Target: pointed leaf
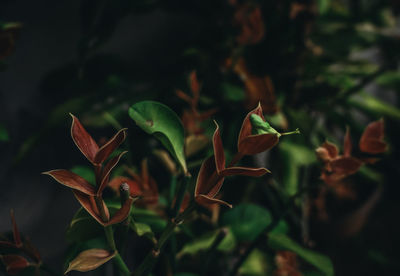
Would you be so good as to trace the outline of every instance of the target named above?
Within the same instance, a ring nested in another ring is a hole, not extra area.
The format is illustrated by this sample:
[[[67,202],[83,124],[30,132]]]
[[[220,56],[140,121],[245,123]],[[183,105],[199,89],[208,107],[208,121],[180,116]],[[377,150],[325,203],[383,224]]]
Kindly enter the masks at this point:
[[[67,170],[61,169],[57,169],[59,170],[54,170],[41,173],[44,174],[49,175],[55,179],[59,183],[88,195],[95,195],[96,193],[95,188],[83,178],[78,175]]]
[[[187,167],[184,154],[184,131],[183,126],[178,116],[168,107],[160,103],[152,101],[142,101],[131,106],[129,110],[129,115],[137,124],[140,127],[146,132],[150,134],[154,134],[174,157],[177,159],[185,173],[187,172]]]
[[[103,163],[114,151],[115,149],[119,147],[126,138],[126,128],[125,128],[119,131],[105,144],[98,150],[94,158],[94,163],[99,164]]]
[[[259,135],[253,135],[243,138],[238,146],[238,151],[243,154],[246,155],[253,155],[270,149],[276,145],[279,141],[279,139],[278,135],[274,134],[263,134]]]
[[[297,243],[285,235],[276,233],[268,233],[268,245],[272,248],[278,250],[288,250],[293,252],[318,269],[322,272],[327,276],[334,276],[334,271],[333,264],[329,258],[323,255],[308,249],[302,247]]]
[[[218,124],[214,121],[214,122],[216,125],[216,129],[213,136],[213,145],[215,160],[216,168],[218,173],[220,173],[225,167],[225,159],[224,150],[221,137],[220,134],[220,132]]]
[[[212,198],[206,195],[201,195],[201,194],[197,196],[196,195],[195,199],[198,204],[201,205],[206,208],[210,206],[215,204],[224,205],[230,208],[234,207],[230,204],[222,200],[214,198]]]
[[[90,162],[94,163],[94,159],[96,154],[99,149],[98,145],[90,135],[85,129],[80,122],[74,115],[70,114],[73,120],[72,122],[71,129],[71,135],[74,142],[79,149]]]
[[[4,256],[0,256],[3,262],[6,267],[6,270],[9,275],[15,275],[19,273],[30,265],[30,264],[24,257],[17,255],[2,255]]]
[[[264,168],[258,168],[238,167],[230,167],[221,171],[220,175],[226,177],[224,176],[238,175],[249,176],[258,177],[262,176],[267,173],[271,173],[270,172],[268,169]]]
[[[203,194],[213,198],[217,194],[221,187],[223,182],[223,177],[218,177],[215,164],[214,156],[211,156],[203,162],[203,163],[198,174],[195,190],[195,196]]]
[[[198,99],[199,95],[200,87],[197,77],[196,71],[192,71],[190,74],[190,84],[191,90],[193,94],[194,98],[194,102],[196,103]]]
[[[74,259],[70,262],[68,268],[64,274],[66,274],[71,271],[74,270],[82,272],[85,272],[93,270],[112,259],[117,253],[117,251],[111,252],[104,249],[90,249],[82,252]]]
[[[109,177],[110,174],[112,170],[118,163],[121,158],[127,151],[124,151],[119,154],[111,159],[105,166],[103,169],[101,180],[101,183],[98,189],[97,194],[99,196],[101,195],[104,189],[108,183]]]
[[[241,147],[239,146],[242,142],[242,140],[251,135],[252,135],[252,125],[250,120],[250,116],[253,114],[255,114],[259,116],[265,121],[265,118],[264,118],[262,109],[260,103],[256,108],[248,113],[243,121],[239,135],[238,140],[238,149]]]
[[[75,196],[85,210],[95,219],[102,225],[104,226],[106,222],[109,221],[109,214],[108,209],[104,202],[103,203],[104,208],[106,212],[107,220],[107,221],[103,221],[100,215],[100,213],[97,207],[93,196],[89,196],[85,194],[75,190],[73,190],[73,192]]]
[[[133,198],[129,197],[128,200],[126,200],[124,204],[111,218],[106,224],[105,222],[105,226],[109,226],[110,225],[119,223],[125,220],[128,216],[131,209],[131,206],[133,202]]]
[[[347,126],[346,131],[345,137],[344,139],[343,154],[344,156],[349,157],[351,156],[352,146],[351,138],[349,129]]]

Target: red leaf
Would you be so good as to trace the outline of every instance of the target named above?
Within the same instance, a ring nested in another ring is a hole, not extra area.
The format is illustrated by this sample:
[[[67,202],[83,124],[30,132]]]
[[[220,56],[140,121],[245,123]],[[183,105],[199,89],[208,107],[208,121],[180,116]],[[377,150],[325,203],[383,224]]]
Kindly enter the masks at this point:
[[[274,134],[262,134],[260,135],[252,135],[242,139],[238,146],[238,150],[241,154],[246,155],[253,155],[270,149],[276,145],[279,141],[278,135]]]
[[[25,258],[18,255],[2,255],[1,258],[3,262],[6,267],[6,270],[9,275],[15,275],[17,274],[29,266],[30,264]]]
[[[264,168],[257,168],[239,167],[230,167],[225,169],[221,172],[221,176],[226,176],[237,175],[250,176],[259,177],[267,173],[271,173],[270,172],[268,169]]]
[[[332,169],[333,173],[347,176],[355,173],[358,171],[362,164],[362,162],[357,159],[353,157],[343,157],[332,161],[330,165]]]
[[[102,202],[106,213],[107,221],[103,221],[101,217],[100,213],[98,209],[93,196],[89,196],[78,191],[74,190],[73,191],[73,192],[75,196],[85,210],[95,219],[102,225],[104,226],[109,220],[109,211],[103,200]]]
[[[332,159],[338,157],[338,153],[339,153],[338,149],[336,145],[328,141],[325,141],[322,145],[321,147],[325,148],[327,150],[329,158]]]
[[[73,140],[76,145],[87,159],[91,162],[94,163],[94,159],[96,154],[99,149],[98,145],[97,144],[84,128],[78,119],[74,115],[70,114],[72,116],[71,135]]]
[[[214,198],[211,198],[205,195],[197,195],[195,198],[196,202],[200,205],[206,208],[207,208],[211,205],[217,204],[224,205],[230,208],[234,207],[230,204],[222,200]]]
[[[105,222],[105,226],[109,226],[110,225],[119,223],[125,220],[128,216],[131,209],[131,206],[133,202],[133,198],[129,197],[128,200],[126,200],[124,204],[111,218],[106,224]]]
[[[85,194],[90,195],[95,195],[96,193],[95,188],[90,184],[83,178],[76,174],[67,170],[61,169],[57,170],[54,170],[46,172],[41,173],[46,174],[51,176],[52,177],[58,182],[62,184],[75,190],[77,190]]]
[[[93,270],[112,259],[117,253],[117,251],[111,252],[104,249],[90,249],[82,252],[74,259],[70,262],[68,268],[64,274],[66,274],[71,271],[74,270],[82,272],[85,272]]]
[[[370,123],[365,129],[360,139],[359,146],[361,151],[368,153],[375,154],[382,153],[386,151],[387,149],[387,144],[383,141],[384,135],[384,123],[383,119],[380,119],[380,120],[373,122]]]
[[[343,155],[347,157],[351,156],[352,146],[350,132],[348,126],[346,129],[346,132],[344,140]]]
[[[102,173],[101,182],[100,186],[98,187],[97,194],[99,196],[101,195],[108,182],[111,171],[118,163],[120,159],[127,151],[124,151],[119,154],[111,159],[105,166]]]
[[[106,144],[105,144],[99,149],[95,155],[94,159],[94,163],[99,164],[103,163],[110,155],[126,138],[126,128],[119,130]]]
[[[215,158],[216,168],[218,173],[220,173],[225,167],[225,158],[223,146],[220,134],[220,132],[218,124],[214,121],[214,122],[216,125],[216,129],[213,136],[213,146]]]
[[[22,242],[19,231],[18,230],[16,222],[14,215],[14,211],[12,209],[10,212],[11,220],[13,227],[13,235],[15,244],[17,247],[21,247],[22,246]]]
[[[252,125],[250,120],[250,116],[253,114],[255,114],[259,116],[265,121],[265,118],[264,118],[262,109],[260,103],[255,109],[249,112],[243,121],[239,135],[238,140],[238,148],[240,148],[240,146],[239,146],[245,138],[252,135]]]

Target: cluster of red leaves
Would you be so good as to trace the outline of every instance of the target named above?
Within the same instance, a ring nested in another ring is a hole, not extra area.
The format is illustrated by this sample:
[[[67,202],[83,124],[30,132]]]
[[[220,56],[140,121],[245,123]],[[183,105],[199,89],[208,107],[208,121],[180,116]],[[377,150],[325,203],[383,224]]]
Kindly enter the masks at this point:
[[[343,155],[339,155],[338,147],[334,144],[327,141],[315,150],[317,155],[324,163],[324,166],[322,171],[321,178],[326,184],[333,184],[343,179],[344,178],[357,172],[363,164],[376,162],[376,158],[356,158],[351,155],[352,147],[351,138],[348,128],[344,139]],[[384,121],[382,119],[371,123],[367,126],[362,135],[359,142],[359,148],[361,152],[372,154],[377,154],[385,152],[387,148],[387,144],[383,141],[384,135]]]
[[[213,143],[214,155],[205,160],[202,165],[199,172],[195,189],[195,199],[197,203],[205,207],[207,207],[212,204],[220,204],[232,207],[230,204],[217,198],[216,197],[222,186],[225,177],[235,175],[255,176],[259,177],[270,171],[265,168],[252,168],[232,166],[237,162],[245,155],[253,155],[270,149],[278,143],[279,139],[277,134],[268,133],[256,135],[252,134],[252,125],[249,117],[253,114],[259,115],[265,122],[261,105],[260,104],[257,108],[248,113],[242,124],[238,140],[238,152],[235,158],[231,161],[230,165],[226,168],[224,151],[219,129],[218,124],[213,136]]]
[[[70,171],[62,169],[54,170],[43,173],[52,176],[55,180],[64,185],[71,188],[76,198],[89,214],[104,226],[118,223],[123,221],[128,215],[134,198],[129,198],[119,210],[111,218],[107,207],[102,198],[103,191],[108,184],[111,171],[116,166],[120,159],[126,152],[122,152],[113,157],[107,162],[106,161],[110,156],[126,138],[126,129],[123,129],[118,132],[106,143],[100,148],[94,140],[84,128],[78,119],[71,114],[73,119],[71,129],[71,136],[76,145],[85,157],[92,163],[95,175],[96,185],[94,186],[78,175]]]
[[[277,268],[274,272],[273,276],[302,276],[302,275],[299,271],[297,259],[297,255],[294,253],[290,251],[278,251],[275,257],[275,261]]]
[[[31,244],[29,240],[22,239],[15,220],[13,210],[10,214],[13,228],[13,241],[0,241],[0,247],[1,251],[15,250],[20,254],[8,254],[0,255],[0,258],[5,266],[7,274],[12,275],[17,275],[23,270],[29,267],[35,267],[35,275],[40,275],[39,267],[41,263],[41,258],[39,253],[37,249]],[[28,256],[32,261],[31,263],[26,257],[19,255],[22,254]]]
[[[159,197],[158,190],[156,182],[153,177],[150,176],[148,170],[148,164],[147,159],[143,159],[141,166],[141,172],[142,173],[138,174],[129,169],[125,170],[132,177],[130,178],[122,176],[116,177],[109,183],[109,187],[113,189],[117,193],[119,193],[119,190],[122,183],[127,183],[130,188],[130,197],[139,197],[135,204],[139,206],[144,206],[153,205],[158,203]]]

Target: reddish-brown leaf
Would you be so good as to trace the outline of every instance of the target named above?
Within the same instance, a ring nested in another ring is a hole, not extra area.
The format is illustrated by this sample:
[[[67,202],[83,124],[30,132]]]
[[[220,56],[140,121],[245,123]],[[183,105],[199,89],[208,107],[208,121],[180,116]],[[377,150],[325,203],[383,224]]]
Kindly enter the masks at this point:
[[[367,153],[376,154],[385,152],[387,149],[387,144],[383,141],[384,137],[384,123],[383,119],[380,119],[380,120],[373,122],[370,123],[366,128],[361,136],[359,144],[360,150]]]
[[[343,154],[344,156],[349,157],[351,156],[352,146],[351,138],[349,129],[347,126],[346,131],[345,137],[344,139]]]
[[[230,208],[234,207],[230,204],[222,200],[214,198],[211,198],[205,195],[200,194],[202,195],[196,195],[195,199],[198,204],[206,208],[208,208],[212,205],[218,204],[220,205],[224,205]]]
[[[260,135],[252,135],[242,139],[238,146],[238,150],[241,154],[246,155],[253,155],[270,149],[276,145],[279,141],[278,135],[274,134],[262,134]]]
[[[257,168],[239,167],[230,167],[225,169],[219,174],[224,177],[227,176],[236,175],[240,175],[247,176],[259,177],[267,173],[271,173],[270,172],[268,169],[264,168]]]
[[[58,182],[62,184],[75,190],[77,190],[85,194],[90,195],[95,195],[96,193],[95,188],[90,184],[83,178],[76,174],[67,170],[61,169],[57,169],[59,170],[54,170],[46,172],[41,173],[46,174],[51,176],[52,177]]]
[[[108,182],[109,178],[109,176],[112,170],[118,163],[121,158],[127,151],[124,151],[114,157],[107,163],[103,169],[102,173],[101,182],[100,186],[98,187],[97,194],[99,196],[101,195]]]
[[[334,173],[347,176],[356,173],[359,169],[361,167],[362,163],[361,161],[353,157],[343,157],[332,161],[331,163],[331,167],[333,172]]]
[[[240,146],[239,145],[243,142],[241,141],[247,137],[252,135],[252,125],[250,120],[250,116],[253,114],[255,114],[259,116],[265,121],[265,117],[264,119],[262,108],[260,104],[256,108],[248,113],[243,121],[239,135],[238,140],[238,148],[240,148]]]
[[[212,197],[215,196],[216,192],[209,193],[214,189],[214,190],[218,190],[222,186],[223,178],[217,176],[214,156],[210,156],[212,157],[207,158],[203,163],[198,174],[195,190],[195,195],[201,195],[199,194],[207,195]]]
[[[6,268],[7,273],[10,275],[15,275],[19,273],[30,265],[30,264],[24,257],[17,255],[2,255],[1,258]]]
[[[72,116],[71,135],[73,140],[76,145],[87,159],[91,162],[94,163],[94,159],[99,148],[97,144],[87,131],[85,129],[80,122],[74,115],[70,114]]]
[[[329,159],[336,159],[334,158],[338,157],[339,152],[337,146],[334,144],[328,141],[326,141],[322,144],[321,148],[322,147],[326,149],[328,153]]]
[[[95,219],[102,225],[104,226],[109,220],[109,212],[107,207],[103,201],[102,201],[106,214],[107,220],[105,221],[102,219],[99,211],[96,204],[93,196],[89,196],[85,194],[75,190],[73,190],[73,192],[75,196],[85,210]]]
[[[214,121],[214,122],[216,125],[216,129],[213,136],[213,147],[214,151],[216,168],[218,173],[220,173],[225,167],[225,159],[224,150],[221,137],[220,134],[220,132],[218,124]]]
[[[21,247],[22,246],[22,242],[20,234],[17,227],[16,221],[14,215],[14,211],[12,210],[11,209],[10,214],[11,220],[13,228],[13,234],[14,242],[17,247]]]
[[[129,197],[125,202],[123,206],[115,213],[107,223],[105,223],[105,226],[109,226],[110,225],[119,223],[125,220],[128,216],[131,209],[131,206],[133,202],[133,198]]]
[[[117,251],[111,252],[104,249],[90,249],[82,252],[70,262],[65,274],[73,270],[83,272],[85,272],[93,270],[112,259],[117,253]]]
[[[94,163],[99,164],[103,163],[120,144],[126,139],[126,128],[119,130],[106,144],[105,144],[99,149],[95,155],[94,159]]]

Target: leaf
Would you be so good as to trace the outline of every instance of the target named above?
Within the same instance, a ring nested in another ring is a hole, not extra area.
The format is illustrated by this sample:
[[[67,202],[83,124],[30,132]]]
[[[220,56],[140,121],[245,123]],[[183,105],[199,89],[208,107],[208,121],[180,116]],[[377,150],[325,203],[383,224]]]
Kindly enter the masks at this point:
[[[150,226],[153,232],[157,232],[158,233],[162,231],[166,227],[167,223],[166,221],[157,215],[158,214],[153,211],[139,208],[132,208],[133,218],[136,223],[141,223],[146,224]]]
[[[148,238],[152,241],[155,241],[154,234],[152,231],[151,227],[149,225],[142,223],[137,223],[132,220],[131,221],[130,225],[133,231],[139,236],[144,236]]]
[[[272,219],[269,211],[259,206],[252,204],[241,204],[236,207],[228,211],[223,215],[222,220],[222,224],[230,226],[233,233],[238,241],[253,241],[258,235],[264,231],[267,226],[271,223]]]
[[[245,93],[242,87],[234,85],[228,82],[223,82],[222,84],[221,82],[220,90],[222,91],[224,99],[228,101],[237,102],[241,102],[245,100]]]
[[[65,274],[73,270],[84,272],[90,271],[95,269],[108,261],[114,257],[118,251],[110,252],[104,249],[90,249],[82,252],[74,259],[70,262]]]
[[[10,275],[15,275],[19,273],[30,265],[30,264],[24,257],[17,255],[2,255],[0,257],[4,264],[6,268],[7,273]]]
[[[330,0],[317,0],[319,13],[321,14],[325,14],[328,11],[330,3]]]
[[[242,265],[239,270],[239,274],[244,276],[248,275],[255,276],[262,276],[267,275],[268,264],[266,255],[261,251],[256,249],[252,251],[252,252],[246,259]]]
[[[400,120],[400,109],[370,95],[364,93],[348,99],[348,104],[364,111],[378,117],[385,116],[389,117],[396,120]]]
[[[201,251],[205,251],[211,247],[218,235],[219,229],[215,231],[206,233],[201,236],[194,239],[193,241],[186,243],[179,253],[177,254],[178,258],[182,257],[184,255],[192,255],[196,254]],[[230,251],[234,249],[236,245],[236,241],[232,231],[228,230],[227,234],[222,240],[217,247],[217,250],[224,252]]]
[[[3,124],[0,124],[0,141],[5,142],[5,141],[9,141],[9,136],[7,131]]]
[[[187,172],[187,168],[184,153],[184,129],[182,123],[176,113],[166,106],[158,102],[150,101],[142,101],[131,106],[129,110],[129,114],[139,127],[143,129],[146,133],[151,134],[158,138],[171,154],[175,157],[182,167],[185,173]]]
[[[288,250],[293,252],[328,276],[334,276],[334,270],[333,265],[330,259],[326,256],[308,249],[304,248],[290,238],[283,234],[273,233],[268,233],[268,246],[276,250]]]

